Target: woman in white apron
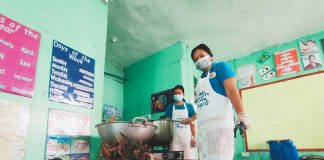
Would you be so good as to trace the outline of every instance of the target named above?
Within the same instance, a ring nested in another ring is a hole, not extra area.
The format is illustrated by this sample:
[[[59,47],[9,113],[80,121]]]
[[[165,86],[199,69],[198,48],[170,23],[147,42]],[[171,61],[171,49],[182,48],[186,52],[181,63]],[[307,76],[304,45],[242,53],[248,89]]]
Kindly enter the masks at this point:
[[[234,119],[232,103],[238,115],[238,122],[243,123],[244,127],[248,128],[250,124],[249,123],[247,114],[245,114],[240,96],[236,86],[235,73],[226,62],[212,63],[212,54],[209,48],[205,44],[201,44],[192,50],[191,56],[196,65],[196,68],[204,72],[198,81],[195,90],[197,107],[198,137],[198,148],[202,154],[202,160],[233,160],[234,150]]]
[[[175,103],[168,106],[167,105],[166,113],[166,117],[173,119],[171,120],[182,121],[180,122],[175,122],[174,125],[174,131],[173,140],[171,144],[171,150],[174,151],[184,151],[184,159],[188,160],[192,160],[195,159],[195,153],[193,149],[195,147],[196,141],[196,129],[195,124],[191,123],[196,119],[196,114],[192,104],[184,102],[184,89],[181,85],[177,85],[173,90]]]

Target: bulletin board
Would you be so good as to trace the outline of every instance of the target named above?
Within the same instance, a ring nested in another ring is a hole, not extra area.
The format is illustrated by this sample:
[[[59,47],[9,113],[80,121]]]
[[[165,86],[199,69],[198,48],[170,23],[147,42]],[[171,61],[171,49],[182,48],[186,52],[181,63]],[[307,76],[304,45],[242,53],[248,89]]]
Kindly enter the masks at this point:
[[[252,113],[253,117],[253,124],[251,128],[246,131],[246,136],[245,138],[247,151],[262,151],[270,149],[265,141],[273,140],[291,139],[296,145],[298,150],[303,151],[317,151],[324,150],[324,71],[317,72],[267,84],[241,89],[240,91],[244,105],[247,111]]]

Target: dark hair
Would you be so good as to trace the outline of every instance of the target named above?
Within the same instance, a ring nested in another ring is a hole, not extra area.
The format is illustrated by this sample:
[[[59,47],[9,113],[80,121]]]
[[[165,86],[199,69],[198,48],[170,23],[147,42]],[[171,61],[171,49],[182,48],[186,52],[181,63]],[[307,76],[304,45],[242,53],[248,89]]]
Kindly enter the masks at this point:
[[[184,87],[182,85],[178,85],[173,88],[173,92],[177,89],[183,90],[182,91],[184,94]]]
[[[310,59],[312,57],[316,58],[315,57],[314,55],[311,55],[307,58]]]
[[[315,44],[316,42],[312,40],[308,40],[307,42],[306,40],[306,44],[309,42],[311,42]]]
[[[210,49],[207,45],[202,43],[203,44],[200,44],[193,49],[191,53],[191,57],[193,61],[193,56],[195,51],[198,49],[204,50],[206,52],[212,57],[213,55]]]
[[[178,89],[182,90],[183,94],[184,92],[184,87],[181,85],[176,85],[173,89],[173,94],[175,90]],[[176,101],[172,99],[172,103],[173,103]],[[183,101],[186,102],[186,101],[183,97]]]

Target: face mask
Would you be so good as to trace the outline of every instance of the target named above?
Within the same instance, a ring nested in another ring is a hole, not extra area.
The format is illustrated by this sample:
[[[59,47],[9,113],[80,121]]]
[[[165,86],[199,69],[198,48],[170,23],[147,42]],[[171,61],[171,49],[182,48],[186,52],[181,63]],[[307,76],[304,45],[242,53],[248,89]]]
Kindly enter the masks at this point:
[[[211,66],[212,62],[211,61],[210,56],[205,56],[201,58],[195,63],[195,64],[197,68],[198,69],[202,71],[203,71]]]
[[[181,94],[176,94],[178,95],[174,95],[173,99],[176,101],[180,101],[183,100],[183,95]]]

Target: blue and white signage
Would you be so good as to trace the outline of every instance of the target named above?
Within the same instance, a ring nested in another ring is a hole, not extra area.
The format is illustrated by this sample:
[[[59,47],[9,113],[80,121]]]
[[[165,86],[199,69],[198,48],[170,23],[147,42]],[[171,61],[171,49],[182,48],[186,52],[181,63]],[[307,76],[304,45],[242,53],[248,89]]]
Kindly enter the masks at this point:
[[[95,60],[53,39],[53,45],[52,54],[50,75],[49,88],[49,100],[73,105],[88,108],[93,108],[94,88],[94,72]]]

